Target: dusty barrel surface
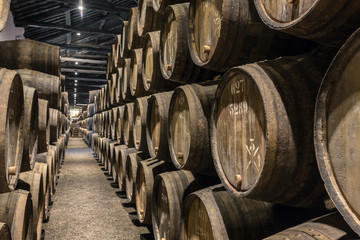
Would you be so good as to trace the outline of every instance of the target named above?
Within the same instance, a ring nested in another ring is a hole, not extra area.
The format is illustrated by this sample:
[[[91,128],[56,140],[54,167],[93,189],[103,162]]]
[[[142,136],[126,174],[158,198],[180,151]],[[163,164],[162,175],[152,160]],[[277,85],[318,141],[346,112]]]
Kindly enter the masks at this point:
[[[359,155],[360,157],[359,144],[359,122],[360,86],[358,80],[360,76],[358,69],[360,61],[360,30],[357,30],[339,51],[330,66],[323,80],[317,99],[315,115],[315,146],[317,161],[321,175],[328,193],[337,208],[348,223],[359,235],[360,233],[360,205],[359,201],[360,191],[356,185],[360,178],[357,170],[360,166]]]
[[[24,113],[24,96],[23,87],[20,76],[14,71],[0,68],[0,113],[1,111],[0,120],[0,166],[0,192],[7,192],[15,189],[17,183],[22,161],[23,149],[23,135]]]
[[[164,15],[164,24],[161,31],[160,42],[160,67],[163,77],[167,80],[179,83],[189,83],[209,79],[211,74],[207,71],[195,65],[191,59],[187,44],[187,33],[189,4],[187,3],[171,5],[166,9]]]
[[[10,8],[11,0],[4,0],[0,1],[0,31],[2,31],[6,25],[8,19],[9,11],[10,13]]]
[[[60,80],[59,76],[51,75],[36,71],[25,69],[19,69],[15,71],[17,71],[20,75],[24,85],[31,87],[36,88],[39,98],[44,99],[49,101],[49,107],[56,109],[60,109],[61,93],[61,89]]]
[[[60,137],[61,123],[61,119],[60,112],[56,109],[50,108],[49,111],[49,119],[50,137],[50,143],[57,142],[58,138]]]
[[[210,82],[203,85],[195,84],[178,87],[174,92],[170,101],[169,114],[168,136],[169,140],[169,149],[171,158],[175,166],[179,169],[190,170],[195,172],[213,175],[217,175],[216,174],[211,155],[210,144],[210,134],[209,129],[211,113],[211,108],[213,104],[218,82]]]
[[[136,179],[137,173],[138,163],[147,159],[147,155],[141,152],[136,152],[128,155],[125,166],[125,178],[126,194],[128,202],[135,203],[136,203]]]
[[[189,194],[202,188],[215,184],[214,181],[206,177],[196,176],[189,171],[181,170],[172,172],[162,173],[156,176],[152,196],[152,204],[151,208],[152,214],[152,223],[155,239],[159,240],[164,239],[178,239],[181,227],[181,215],[184,197]]]
[[[295,35],[301,37],[310,39],[337,46],[341,46],[344,41],[359,27],[358,23],[360,19],[360,4],[358,1],[344,0],[336,1],[318,0],[280,1],[282,0],[268,1],[254,0],[258,12],[263,21],[271,28]]]
[[[191,57],[196,65],[209,69],[223,72],[234,66],[246,63],[254,62],[266,59],[272,59],[280,56],[302,54],[315,45],[309,41],[300,40],[282,33],[270,29],[263,23],[258,14],[254,5],[253,0],[223,0],[215,1],[207,0],[203,1],[191,0],[189,8],[188,43]]]
[[[48,176],[49,200],[49,204],[51,201],[51,197],[54,192],[55,192],[56,182],[55,184],[56,178],[56,174],[55,159],[53,156],[49,155],[51,152],[52,150],[51,151],[49,150],[49,154],[48,153],[46,153],[38,154],[35,160],[36,161],[35,166],[39,163],[46,164],[48,168]],[[43,180],[46,179],[43,174]],[[45,204],[47,204],[46,201]],[[48,213],[48,211],[45,212]]]
[[[36,173],[42,174],[42,178],[44,201],[44,208],[42,220],[47,221],[49,218],[50,209],[49,207],[51,199],[50,181],[50,175],[49,168],[51,166],[46,163],[40,162],[35,162],[35,164],[33,170]]]
[[[359,236],[355,234],[346,223],[338,212],[335,212],[309,221],[285,230],[281,232],[275,234],[269,237],[265,238],[265,240],[271,240],[294,239],[320,240],[330,240],[351,239],[355,239]]]
[[[122,31],[121,38],[120,52],[120,56],[121,58],[125,58],[128,57],[129,52],[128,49],[128,45],[127,41],[128,37],[127,37],[129,25],[129,22],[127,21],[123,21]]]
[[[128,147],[120,149],[117,166],[118,166],[118,179],[119,189],[125,191],[126,189],[126,161],[128,157],[129,154],[135,153],[138,151],[134,148],[129,148]]]
[[[135,188],[136,198],[136,207],[138,219],[140,223],[147,224],[151,224],[151,201],[153,188],[154,184],[154,180],[157,175],[161,173],[169,171],[174,170],[174,168],[171,163],[162,160],[154,159],[149,159],[144,161],[138,162],[138,166],[136,176]]]
[[[38,130],[38,153],[48,152],[47,151],[48,145],[50,141],[50,132],[49,117],[50,115],[48,102],[47,100],[39,99],[38,101],[38,105],[39,109],[38,110],[39,116],[38,123],[39,121]]]
[[[127,39],[127,50],[130,51],[133,49],[135,49],[141,46],[142,44],[141,38],[139,36],[137,30],[137,22],[138,8],[136,7],[130,9],[130,12],[128,20],[128,27],[126,35]]]
[[[27,171],[32,169],[35,163],[34,158],[36,158],[38,143],[37,138],[38,140],[39,120],[39,112],[38,97],[36,89],[34,88],[24,86],[24,116],[23,135],[24,143],[22,160],[21,171]]]
[[[134,49],[132,52],[131,59],[131,69],[132,71],[131,76],[129,80],[129,84],[130,92],[131,96],[136,97],[141,97],[145,95],[145,91],[142,80],[142,52],[142,48],[138,49]]]
[[[113,181],[116,183],[120,182],[119,181],[119,164],[120,150],[128,147],[124,145],[115,145],[113,149],[114,162],[112,166],[112,173]]]
[[[128,147],[132,147],[134,146],[133,135],[133,129],[134,111],[134,103],[129,103],[125,105],[124,116],[123,132],[124,140],[124,144],[128,146]]]
[[[32,171],[29,171],[20,173],[19,180],[18,189],[30,190],[32,202],[33,215],[33,235],[34,239],[40,239],[41,237],[42,226],[44,210],[44,203],[45,197],[44,193],[43,178],[41,173],[36,173]],[[30,186],[30,188],[28,189],[27,188]]]
[[[116,69],[117,77],[117,82],[116,95],[119,104],[123,104],[126,100],[127,99],[123,99],[122,92],[122,83],[124,79],[123,76],[123,69],[124,65],[123,63],[121,67]],[[122,61],[124,62],[124,58]]]
[[[117,141],[113,141],[109,143],[108,150],[109,151],[108,154],[109,158],[108,156],[108,164],[107,171],[108,169],[108,173],[111,177],[113,174],[113,166],[114,166],[116,162],[114,149],[118,144]]]
[[[23,190],[18,190],[8,193],[4,193],[0,195],[0,221],[5,223],[9,226],[11,234],[12,239],[16,239],[23,240],[32,239],[33,216],[32,213],[33,212],[30,192]]]
[[[133,99],[133,97],[131,96],[130,89],[131,85],[130,84],[130,80],[132,76],[131,73],[132,72],[131,65],[131,58],[126,58],[128,59],[124,59],[124,64],[122,76],[123,76],[122,80],[121,91],[121,99],[129,101]]]
[[[164,13],[165,9],[170,5],[177,4],[181,3],[188,2],[188,0],[152,0],[153,3],[152,4],[154,10],[159,13]]]
[[[122,106],[118,107],[116,122],[117,120],[117,127],[116,131],[117,131],[118,142],[119,144],[123,144],[124,142],[123,132],[124,118],[124,114],[125,106]]]
[[[316,96],[320,81],[328,64],[328,59],[315,58],[308,56],[298,56],[294,57],[280,58],[276,60],[236,67],[228,71],[224,76],[218,87],[214,104],[211,123],[211,135],[212,153],[217,172],[225,187],[235,195],[265,201],[301,207],[317,207],[323,204],[326,194],[316,164],[313,140],[313,118]],[[278,184],[284,181],[288,184]]]
[[[10,240],[12,239],[11,236],[11,232],[8,224],[1,222],[0,223],[0,239],[6,240]]]
[[[151,157],[155,158],[164,159],[168,159],[169,155],[168,134],[167,135],[168,123],[168,119],[170,102],[173,92],[164,92],[162,93],[154,94],[149,98],[148,105],[146,123],[146,135],[147,141],[148,151]]]
[[[135,100],[134,107],[134,112],[133,121],[134,119],[133,128],[133,135],[134,145],[137,150],[142,151],[147,153],[148,150],[146,136],[146,127],[147,115],[148,101],[149,97],[141,97],[143,98],[138,98]]]
[[[117,137],[118,131],[117,132],[118,126],[118,120],[117,122],[118,114],[118,107],[115,107],[111,109],[112,113],[111,115],[112,119],[111,124],[111,139],[115,141],[119,140],[118,139],[118,135]]]
[[[90,105],[91,103],[95,103],[95,98],[97,94],[98,94],[100,90],[92,90],[94,91],[89,91],[89,101]]]
[[[140,0],[138,5],[137,24],[137,31],[139,36],[143,37],[149,32],[157,30],[160,30],[162,21],[162,15],[159,14],[154,11],[153,4],[153,0]]]
[[[60,59],[60,49],[59,47],[32,40],[15,40],[11,41],[4,41],[0,43],[0,50],[3,54],[0,58],[0,62],[1,66],[10,69],[30,69],[41,72],[46,73],[51,75],[60,76],[60,68],[61,64]]]

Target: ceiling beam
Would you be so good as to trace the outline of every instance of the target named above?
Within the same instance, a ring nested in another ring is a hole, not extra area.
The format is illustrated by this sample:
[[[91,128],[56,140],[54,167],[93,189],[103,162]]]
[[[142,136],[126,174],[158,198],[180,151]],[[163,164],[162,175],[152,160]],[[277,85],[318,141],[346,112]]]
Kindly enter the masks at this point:
[[[93,78],[77,77],[70,77],[66,76],[66,80],[75,80],[82,81],[93,82],[97,82],[108,83],[108,79],[107,81],[104,77],[104,79],[97,78]]]
[[[99,64],[107,64],[107,61],[105,60],[97,60],[81,58],[71,57],[60,57],[62,63],[63,62],[77,62],[82,63]]]
[[[77,52],[85,51],[100,54],[106,54],[106,56],[109,52],[109,50],[98,48],[85,47],[74,45],[62,44],[52,43],[48,43],[57,46],[59,46],[61,49],[73,51],[79,51]]]
[[[119,33],[105,30],[93,29],[87,29],[83,27],[71,26],[69,26],[65,24],[42,23],[38,22],[17,22],[16,25],[18,27],[28,27],[43,28],[47,28],[52,29],[69,31],[74,32],[81,32],[85,33],[98,34],[115,36],[117,34],[121,34]]]
[[[90,70],[78,69],[62,68],[61,67],[61,72],[64,73],[70,73],[68,72],[76,73],[74,72],[89,74],[94,74],[105,75],[106,73],[106,71],[94,70]]]
[[[107,69],[107,67],[105,66],[98,66],[90,65],[78,64],[80,65],[72,64],[67,64],[69,63],[61,65],[61,69],[62,68],[68,69],[71,68],[79,70],[85,70],[89,69],[91,70],[106,71]]]
[[[95,59],[102,59],[106,61],[107,61],[107,55],[91,55],[76,54],[72,55],[72,57],[77,58]]]

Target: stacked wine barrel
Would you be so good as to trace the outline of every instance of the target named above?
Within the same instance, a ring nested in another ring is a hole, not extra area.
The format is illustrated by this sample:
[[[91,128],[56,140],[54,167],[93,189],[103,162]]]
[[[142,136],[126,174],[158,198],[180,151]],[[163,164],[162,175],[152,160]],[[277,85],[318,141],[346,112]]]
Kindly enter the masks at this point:
[[[60,90],[60,67],[59,48],[51,45],[29,40],[18,40],[12,41],[0,42],[0,48],[3,53],[0,61],[1,109],[1,124],[0,169],[0,220],[1,226],[0,239],[42,239],[42,221],[48,221],[50,208],[57,181],[57,176],[65,155],[68,135],[67,129],[70,122],[67,117],[69,105],[67,93]]]
[[[360,232],[360,191],[358,187],[360,161],[359,98],[360,34],[360,1],[337,1],[315,0],[309,1],[213,0],[140,0],[139,6],[131,9],[128,21],[123,22],[122,32],[108,57],[108,84],[95,93],[90,94],[90,103],[94,103],[95,113],[92,117],[92,127],[85,121],[85,140],[93,150],[95,156],[130,202],[135,204],[139,221],[143,224],[152,224],[154,237],[160,239],[354,239]]]

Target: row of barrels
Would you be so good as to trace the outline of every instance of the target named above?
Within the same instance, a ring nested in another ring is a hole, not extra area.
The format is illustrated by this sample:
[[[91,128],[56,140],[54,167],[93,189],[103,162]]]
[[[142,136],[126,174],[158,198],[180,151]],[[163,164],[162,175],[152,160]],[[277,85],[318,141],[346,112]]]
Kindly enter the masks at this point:
[[[290,207],[237,197],[226,191],[222,185],[218,184],[218,179],[184,170],[176,170],[168,160],[160,160],[156,158],[151,158],[145,153],[124,145],[120,145],[110,139],[101,137],[97,134],[92,134],[92,142],[88,144],[94,149],[94,154],[114,183],[118,183],[119,189],[125,192],[128,202],[136,205],[136,210],[139,222],[146,225],[152,224],[155,239],[260,239],[351,239],[357,236],[344,221],[339,213],[333,212],[324,215],[325,211],[316,211]]]
[[[360,30],[357,30],[346,42],[333,59],[333,50],[323,47],[304,55],[287,57],[234,67],[225,73],[221,78],[201,83],[181,86],[172,91],[159,93],[148,96],[137,98],[132,102],[104,111],[96,113],[93,118],[93,131],[97,133],[99,138],[117,144],[123,144],[156,159],[165,159],[178,169],[211,176],[219,177],[226,190],[234,196],[296,207],[324,209],[329,197],[351,228],[360,234],[359,207],[360,192],[356,189],[358,160],[358,130],[357,125],[359,121],[358,107],[359,101],[357,79],[359,75],[356,67],[359,63],[360,49]],[[91,142],[96,140],[93,134]]]

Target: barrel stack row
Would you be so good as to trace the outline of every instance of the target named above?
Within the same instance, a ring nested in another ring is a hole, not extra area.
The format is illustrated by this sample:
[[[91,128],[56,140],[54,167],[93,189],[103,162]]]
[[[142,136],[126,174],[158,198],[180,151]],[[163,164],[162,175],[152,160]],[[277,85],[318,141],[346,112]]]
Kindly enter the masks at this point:
[[[152,225],[155,239],[293,239],[297,238],[316,239],[353,239],[360,233],[360,191],[357,186],[359,178],[359,117],[360,87],[359,83],[360,49],[360,1],[338,1],[336,6],[324,0],[302,1],[212,0],[168,1],[139,1],[139,6],[130,10],[129,20],[124,22],[122,32],[108,57],[108,84],[98,91],[90,94],[90,105],[94,104],[95,114],[86,122],[82,122],[87,141],[98,160],[113,179],[126,194],[129,202],[135,203],[139,222]]]
[[[3,54],[0,61],[1,116],[0,123],[1,132],[0,157],[0,239],[42,239],[43,235],[42,225],[43,221],[48,221],[52,197],[55,192],[57,181],[57,176],[63,160],[68,139],[67,131],[69,126],[68,111],[69,104],[66,92],[61,92],[59,48],[46,44],[29,40],[18,40],[12,41],[0,42],[0,49]]]

